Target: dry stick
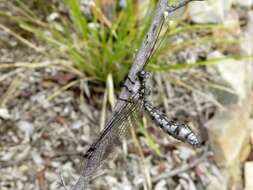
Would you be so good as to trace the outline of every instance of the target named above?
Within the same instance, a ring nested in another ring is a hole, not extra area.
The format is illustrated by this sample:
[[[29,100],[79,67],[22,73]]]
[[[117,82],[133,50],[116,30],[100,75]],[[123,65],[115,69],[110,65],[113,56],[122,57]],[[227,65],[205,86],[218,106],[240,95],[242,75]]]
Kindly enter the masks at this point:
[[[0,23],[0,28],[5,32],[11,35],[17,39],[21,42],[24,43],[24,44],[38,52],[45,54],[45,51],[44,53],[42,48],[37,46],[24,38],[19,35],[18,35],[14,32],[8,28],[1,24]]]
[[[153,49],[160,30],[163,24],[165,19],[166,13],[171,13],[184,6],[188,3],[192,1],[204,1],[202,0],[179,0],[179,3],[174,6],[168,6],[168,0],[159,0],[156,7],[155,14],[146,34],[143,41],[141,46],[138,50],[136,54],[132,65],[130,70],[128,74],[128,78],[131,80],[125,80],[124,85],[130,87],[128,88],[132,90],[131,94],[126,88],[122,88],[120,94],[120,99],[118,99],[114,108],[114,113],[116,113],[123,107],[128,103],[126,101],[122,101],[122,99],[130,99],[132,94],[136,94],[138,92],[139,88],[134,84],[130,81],[134,81],[138,83],[137,76],[138,72],[140,72],[145,66],[148,62],[148,60],[152,54]],[[84,189],[83,184],[85,179],[80,176],[80,178],[74,188],[76,190],[82,190]]]

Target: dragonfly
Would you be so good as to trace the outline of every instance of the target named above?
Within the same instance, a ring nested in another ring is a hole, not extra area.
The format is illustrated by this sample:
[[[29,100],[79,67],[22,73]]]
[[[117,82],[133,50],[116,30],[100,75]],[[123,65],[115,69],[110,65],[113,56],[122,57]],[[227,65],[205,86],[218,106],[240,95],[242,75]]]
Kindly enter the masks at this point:
[[[149,98],[151,91],[150,87],[146,84],[151,74],[143,70],[138,74],[140,85],[138,93],[134,94],[130,100],[122,100],[127,102],[118,112],[115,112],[98,138],[89,148],[85,154],[84,157],[86,161],[84,168],[80,177],[77,184],[85,189],[87,188],[90,179],[106,159],[113,150],[121,143],[121,139],[127,131],[129,123],[128,124],[128,119],[132,117],[137,117],[134,115],[144,110],[156,124],[159,127],[168,134],[173,137],[181,141],[186,142],[194,146],[198,146],[199,142],[197,137],[191,129],[185,124],[180,124],[173,121],[169,119],[166,115],[153,105]]]
[[[147,85],[150,74],[144,70],[143,70],[138,73],[138,80],[132,81],[127,76],[126,80],[128,80],[135,85],[139,86],[139,90],[128,100],[120,99],[126,102],[118,111],[113,113],[109,121],[107,122],[105,127],[100,134],[96,141],[92,144],[84,155],[85,160],[81,175],[78,180],[73,189],[74,190],[87,189],[89,182],[91,178],[98,169],[105,161],[109,154],[113,152],[116,147],[121,144],[121,140],[125,135],[129,125],[129,119],[133,119],[133,117],[144,110],[156,124],[158,126],[164,131],[168,134],[177,139],[181,141],[186,142],[196,147],[199,143],[197,136],[193,132],[187,125],[183,124],[179,124],[175,122],[170,120],[165,114],[155,107],[149,99],[150,94],[151,90]],[[145,66],[157,49],[157,45],[159,36],[162,28],[164,24],[164,21],[159,29],[157,34],[156,39],[153,45],[152,50],[148,56],[147,54],[147,61],[145,62]],[[132,91],[128,87],[123,85],[127,90]]]

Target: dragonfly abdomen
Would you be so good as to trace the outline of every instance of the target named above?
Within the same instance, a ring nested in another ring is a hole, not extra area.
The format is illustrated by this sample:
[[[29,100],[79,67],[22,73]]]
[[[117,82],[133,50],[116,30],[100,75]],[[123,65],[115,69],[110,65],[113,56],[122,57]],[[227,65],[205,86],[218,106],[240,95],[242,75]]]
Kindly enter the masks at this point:
[[[169,118],[164,114],[152,105],[148,100],[144,100],[143,107],[144,105],[144,108],[149,114],[152,120],[163,130],[170,135],[179,140],[188,142],[189,144],[193,145],[197,145],[199,144],[198,140],[196,136],[188,126],[184,124],[179,124],[173,121],[169,120]]]

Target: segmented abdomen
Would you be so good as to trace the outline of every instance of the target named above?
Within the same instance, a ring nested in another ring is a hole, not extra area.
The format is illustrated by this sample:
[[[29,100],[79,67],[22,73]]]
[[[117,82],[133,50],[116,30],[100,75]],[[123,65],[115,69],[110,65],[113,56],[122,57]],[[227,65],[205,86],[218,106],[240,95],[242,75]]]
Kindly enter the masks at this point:
[[[187,142],[192,145],[194,145],[194,146],[199,144],[198,140],[196,136],[188,126],[184,124],[177,124],[176,122],[169,120],[169,118],[164,114],[156,108],[148,101],[144,101],[143,105],[145,110],[149,113],[150,116],[156,123],[161,128],[167,133],[177,139],[183,141]]]

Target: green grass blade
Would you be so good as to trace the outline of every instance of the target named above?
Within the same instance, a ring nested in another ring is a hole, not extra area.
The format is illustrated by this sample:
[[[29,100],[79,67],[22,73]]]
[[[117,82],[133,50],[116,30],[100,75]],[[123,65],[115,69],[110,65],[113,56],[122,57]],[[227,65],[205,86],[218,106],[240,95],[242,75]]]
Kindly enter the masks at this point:
[[[76,29],[77,31],[78,29],[82,36],[83,37],[87,38],[88,31],[87,22],[82,15],[82,13],[80,9],[80,4],[78,0],[64,0],[64,2],[69,9],[70,13],[72,17],[71,17],[76,27],[77,27]]]

